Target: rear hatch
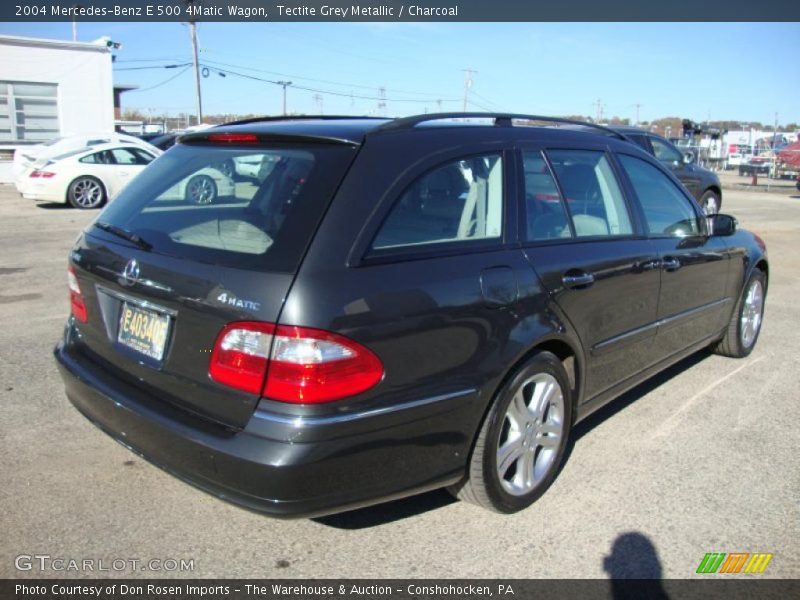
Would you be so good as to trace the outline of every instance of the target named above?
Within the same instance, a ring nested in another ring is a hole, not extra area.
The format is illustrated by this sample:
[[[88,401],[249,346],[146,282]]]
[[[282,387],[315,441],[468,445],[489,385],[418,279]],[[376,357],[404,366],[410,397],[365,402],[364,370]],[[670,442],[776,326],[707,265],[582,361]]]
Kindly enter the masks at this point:
[[[88,314],[86,322],[75,319],[81,352],[123,381],[140,387],[160,399],[232,428],[243,428],[253,412],[259,395],[239,391],[211,380],[208,363],[218,335],[227,323],[242,320],[276,322],[301,260],[317,226],[358,149],[351,143],[274,141],[264,137],[207,135],[178,145],[152,163],[121,192],[85,231],[71,255],[71,262]],[[237,173],[236,164],[257,162],[262,166],[249,178]]]

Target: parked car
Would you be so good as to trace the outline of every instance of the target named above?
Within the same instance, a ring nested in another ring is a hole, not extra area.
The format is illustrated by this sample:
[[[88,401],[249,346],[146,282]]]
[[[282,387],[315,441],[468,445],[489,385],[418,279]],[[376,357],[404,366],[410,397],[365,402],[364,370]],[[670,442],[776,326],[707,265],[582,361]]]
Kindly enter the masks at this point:
[[[109,199],[115,196],[154,159],[162,153],[159,149],[147,150],[139,147],[116,144],[106,144],[77,150],[52,159],[37,169],[30,172],[21,190],[23,197],[39,201],[56,202],[68,202],[75,208],[88,209],[100,207]],[[214,168],[205,168],[172,186],[160,199],[182,199],[199,204],[210,204],[219,196],[232,196],[234,187],[232,180]]]
[[[695,198],[701,206],[706,214],[715,214],[720,211],[722,204],[722,188],[717,174],[694,163],[696,156],[693,152],[682,152],[669,140],[653,133],[634,127],[613,127],[614,130],[624,135],[654,156],[665,166],[670,169]]]
[[[69,136],[56,138],[47,142],[18,149],[14,152],[12,167],[12,172],[16,188],[20,191],[22,183],[31,171],[53,158],[80,149],[110,143],[125,144],[143,148],[151,152],[155,148],[146,141],[132,135],[116,133],[105,133],[101,132]]]
[[[740,164],[738,168],[738,174],[741,176],[752,176],[754,173],[757,174],[769,175],[771,168],[771,157],[759,155],[760,156],[751,156]]]
[[[174,145],[177,141],[179,134],[173,133],[168,133],[166,134],[159,135],[148,140],[152,145],[158,148],[163,151],[165,151]]]
[[[190,134],[146,169],[82,233],[68,259],[71,313],[55,354],[70,402],[103,431],[166,471],[228,501],[279,516],[320,515],[445,486],[460,498],[505,514],[525,508],[543,493],[556,477],[574,424],[625,391],[690,354],[712,347],[725,356],[746,357],[754,349],[761,326],[769,270],[764,242],[723,213],[707,217],[668,167],[620,135],[595,125],[594,131],[521,125],[520,116],[455,113],[390,120],[361,118],[267,119]],[[261,184],[236,186],[236,197],[223,205],[166,205],[158,200],[173,185],[227,159],[266,157],[275,165]],[[452,121],[458,117],[490,118],[487,126]]]

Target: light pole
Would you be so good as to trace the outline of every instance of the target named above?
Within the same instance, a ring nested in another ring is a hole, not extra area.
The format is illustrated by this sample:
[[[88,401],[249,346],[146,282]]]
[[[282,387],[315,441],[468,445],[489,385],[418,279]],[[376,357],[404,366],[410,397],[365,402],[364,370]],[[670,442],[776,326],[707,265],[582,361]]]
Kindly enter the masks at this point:
[[[292,85],[293,82],[289,81],[277,81],[277,84],[281,85],[283,89],[283,115],[286,116],[287,114],[287,90],[286,92],[288,86]]]

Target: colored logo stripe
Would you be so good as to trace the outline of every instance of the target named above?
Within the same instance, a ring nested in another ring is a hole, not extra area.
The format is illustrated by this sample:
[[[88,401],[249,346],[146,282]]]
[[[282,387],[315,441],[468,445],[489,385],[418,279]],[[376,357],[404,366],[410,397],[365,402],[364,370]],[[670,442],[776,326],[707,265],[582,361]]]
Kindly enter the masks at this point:
[[[715,573],[726,574],[750,573],[752,574],[763,573],[769,563],[774,555],[771,553],[732,553],[728,554],[724,553],[706,553],[695,572],[705,574],[711,574]]]

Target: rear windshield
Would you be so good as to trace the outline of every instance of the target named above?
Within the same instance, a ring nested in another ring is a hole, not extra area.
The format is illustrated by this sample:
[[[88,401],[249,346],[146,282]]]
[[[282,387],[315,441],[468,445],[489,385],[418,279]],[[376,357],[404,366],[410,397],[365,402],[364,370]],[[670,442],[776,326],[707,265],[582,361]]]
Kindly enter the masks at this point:
[[[214,146],[179,144],[153,162],[120,193],[97,218],[97,222],[106,223],[136,235],[149,245],[152,252],[209,263],[240,268],[294,272],[317,224],[355,154],[355,148],[341,145],[299,145],[240,149]],[[95,226],[90,233],[104,237],[108,235]]]

